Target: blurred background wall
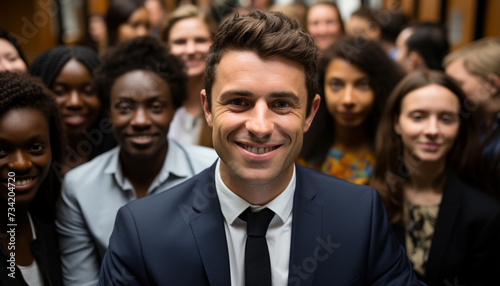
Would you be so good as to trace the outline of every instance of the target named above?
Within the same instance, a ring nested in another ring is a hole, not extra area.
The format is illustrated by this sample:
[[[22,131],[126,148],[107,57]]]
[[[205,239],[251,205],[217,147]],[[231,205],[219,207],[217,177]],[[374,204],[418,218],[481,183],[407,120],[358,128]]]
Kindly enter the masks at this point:
[[[0,5],[0,28],[9,31],[19,42],[24,51],[29,62],[41,52],[58,44],[75,44],[84,41],[88,34],[89,17],[93,15],[105,15],[109,0],[1,0]],[[445,23],[448,29],[451,46],[453,50],[479,38],[496,36],[500,38],[500,0],[337,0],[344,20],[361,5],[367,5],[373,8],[400,9],[405,13],[409,20],[436,21]],[[180,1],[176,0],[163,0],[165,5],[167,12],[173,11]],[[314,0],[275,0],[282,2],[297,2],[307,4],[314,2]],[[192,2],[201,5],[209,5],[208,0],[193,0]]]

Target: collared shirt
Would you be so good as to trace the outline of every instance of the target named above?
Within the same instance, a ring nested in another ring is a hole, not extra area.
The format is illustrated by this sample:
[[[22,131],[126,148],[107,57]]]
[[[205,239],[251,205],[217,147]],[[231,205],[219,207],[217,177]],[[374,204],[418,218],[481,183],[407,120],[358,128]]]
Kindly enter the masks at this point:
[[[292,215],[293,199],[296,183],[295,165],[293,175],[287,187],[280,195],[264,206],[258,206],[252,205],[232,192],[224,183],[220,175],[220,160],[218,160],[215,172],[215,181],[217,193],[220,201],[222,213],[224,217],[224,224],[230,262],[231,286],[244,286],[245,277],[244,270],[244,262],[246,239],[247,234],[246,229],[246,223],[238,216],[249,207],[256,211],[267,207],[273,211],[275,215],[270,223],[266,236],[270,256],[272,276],[272,285],[277,286],[288,285],[288,278],[292,224]]]
[[[202,113],[197,116],[193,116],[186,111],[185,107],[180,107],[175,113],[171,123],[169,129],[168,137],[176,140],[181,143],[190,144],[198,144],[200,139],[200,135],[203,123],[204,118]]]
[[[67,173],[63,183],[61,201],[56,226],[59,236],[64,281],[65,285],[97,285],[100,264],[107,248],[118,209],[137,197],[131,183],[123,174],[121,167],[119,156],[120,149],[117,147],[76,168]],[[174,140],[169,139],[168,151],[161,170],[153,181],[147,192],[149,194],[162,192],[184,181],[213,164],[218,156],[213,149],[199,146],[181,145]]]

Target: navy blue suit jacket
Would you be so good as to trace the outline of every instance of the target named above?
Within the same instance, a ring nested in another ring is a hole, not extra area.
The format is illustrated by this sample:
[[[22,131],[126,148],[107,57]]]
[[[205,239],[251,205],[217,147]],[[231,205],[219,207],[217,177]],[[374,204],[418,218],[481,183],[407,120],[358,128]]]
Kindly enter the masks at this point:
[[[117,216],[113,233],[102,265],[99,285],[214,285],[219,286],[230,285],[230,266],[222,213],[215,186],[215,165],[191,179],[165,192],[134,201],[121,208]],[[420,285],[404,252],[393,233],[386,217],[385,211],[377,192],[371,188],[350,183],[301,166],[296,166],[297,183],[294,198],[289,277],[289,285]]]

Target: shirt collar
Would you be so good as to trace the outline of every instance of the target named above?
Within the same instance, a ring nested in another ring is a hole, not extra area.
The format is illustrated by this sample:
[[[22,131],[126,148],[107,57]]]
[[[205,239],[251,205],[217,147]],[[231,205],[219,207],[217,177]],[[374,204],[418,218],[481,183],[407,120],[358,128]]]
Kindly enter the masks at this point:
[[[151,193],[154,189],[165,182],[171,175],[179,178],[184,178],[190,176],[192,172],[191,168],[185,164],[181,164],[178,162],[186,162],[185,150],[175,141],[171,139],[168,139],[168,148],[166,157],[163,164],[162,168],[151,185],[147,193]],[[133,186],[123,174],[119,158],[120,148],[118,147],[113,150],[110,159],[104,169],[104,174],[112,174],[120,188],[125,191],[128,190],[133,190]]]
[[[241,213],[249,207],[257,211],[266,207],[272,210],[278,217],[284,223],[292,213],[293,197],[296,186],[296,177],[295,164],[292,177],[288,185],[283,192],[270,202],[264,206],[252,205],[231,191],[224,183],[220,175],[220,160],[218,160],[216,165],[215,174],[215,179],[216,189],[221,205],[221,210],[227,223],[231,225]]]

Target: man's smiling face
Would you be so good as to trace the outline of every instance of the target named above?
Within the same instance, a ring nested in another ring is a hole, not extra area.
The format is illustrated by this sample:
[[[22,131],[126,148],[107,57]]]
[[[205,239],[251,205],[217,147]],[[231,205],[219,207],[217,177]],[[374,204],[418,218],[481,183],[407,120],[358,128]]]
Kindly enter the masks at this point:
[[[282,190],[286,187],[293,173],[293,164],[298,156],[302,146],[304,132],[308,130],[319,103],[319,95],[315,98],[310,113],[306,117],[307,99],[304,67],[296,62],[279,57],[262,58],[250,51],[226,51],[217,67],[217,72],[212,90],[212,106],[210,111],[204,90],[202,96],[205,114],[209,126],[213,128],[213,140],[214,146],[221,159],[221,175],[225,184],[236,193],[238,188],[251,186],[264,188],[270,187]]]

